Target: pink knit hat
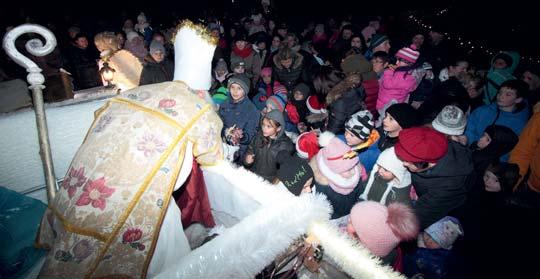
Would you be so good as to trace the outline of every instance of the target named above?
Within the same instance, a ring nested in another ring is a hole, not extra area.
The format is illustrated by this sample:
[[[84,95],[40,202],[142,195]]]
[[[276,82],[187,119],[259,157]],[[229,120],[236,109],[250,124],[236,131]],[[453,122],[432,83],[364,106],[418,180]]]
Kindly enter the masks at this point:
[[[321,172],[329,181],[329,186],[338,193],[346,195],[353,191],[357,185],[362,174],[359,164],[359,159],[349,145],[338,139],[332,132],[325,132],[319,136],[319,145],[323,148],[318,152],[316,156],[318,168]],[[354,169],[354,173],[352,177],[348,178],[341,176],[342,173]],[[346,155],[352,155],[350,157]]]
[[[411,63],[412,64],[414,64],[418,58],[420,54],[419,51],[416,50],[416,45],[412,44],[411,43],[410,47],[406,47],[402,48],[397,52],[395,56]]]
[[[272,68],[270,67],[265,67],[261,69],[261,76],[271,76],[272,74]]]
[[[358,202],[351,210],[350,219],[353,227],[361,243],[376,256],[381,257],[385,257],[402,241],[408,240],[416,238],[419,232],[419,223],[417,218],[412,209],[408,206],[402,203],[392,203],[387,207],[377,202],[371,201]]]

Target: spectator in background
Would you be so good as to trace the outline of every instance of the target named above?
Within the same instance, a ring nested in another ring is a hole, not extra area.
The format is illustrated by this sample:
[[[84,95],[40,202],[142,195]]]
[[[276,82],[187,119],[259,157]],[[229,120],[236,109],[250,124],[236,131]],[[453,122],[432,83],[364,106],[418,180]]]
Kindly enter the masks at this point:
[[[98,70],[98,66],[97,62],[98,58],[97,52],[92,48],[90,48],[87,36],[83,34],[79,33],[73,38],[73,44],[66,49],[65,56],[66,61],[65,65],[67,69],[73,76],[74,80],[75,90],[85,89],[98,86],[100,85]]]

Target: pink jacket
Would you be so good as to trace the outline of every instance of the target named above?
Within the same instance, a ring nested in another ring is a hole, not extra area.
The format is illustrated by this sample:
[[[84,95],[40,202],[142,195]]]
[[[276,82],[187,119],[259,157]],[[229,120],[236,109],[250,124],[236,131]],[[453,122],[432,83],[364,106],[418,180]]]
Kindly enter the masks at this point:
[[[385,70],[381,79],[380,84],[376,107],[377,110],[383,109],[385,105],[393,99],[397,100],[398,103],[402,103],[406,101],[408,94],[416,88],[417,84],[416,80],[412,74],[404,71],[395,72],[392,68]]]

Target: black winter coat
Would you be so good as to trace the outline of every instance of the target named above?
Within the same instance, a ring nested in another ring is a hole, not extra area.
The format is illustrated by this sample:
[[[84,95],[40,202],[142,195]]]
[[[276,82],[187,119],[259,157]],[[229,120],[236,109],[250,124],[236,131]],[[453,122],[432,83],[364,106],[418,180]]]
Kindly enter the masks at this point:
[[[364,91],[362,87],[358,87],[358,88],[345,92],[341,97],[329,105],[328,109],[329,113],[328,119],[327,130],[335,134],[343,134],[346,121],[352,115],[365,107],[363,100],[365,99],[365,95]]]
[[[287,69],[282,66],[279,60],[279,55],[273,55],[273,71],[274,79],[280,82],[284,86],[285,86],[288,92],[293,92],[294,87],[300,82],[307,78],[305,77],[304,64],[304,58],[301,54],[297,53],[294,58],[293,56],[293,61],[291,67]]]
[[[159,63],[153,62],[149,62],[144,66],[142,71],[139,85],[155,84],[167,81],[172,81],[174,73],[174,64],[170,60],[166,59]]]
[[[275,140],[270,139],[269,143],[264,144],[264,137],[261,131],[259,131],[255,138],[248,147],[247,154],[254,154],[255,156],[253,164],[249,165],[244,164],[248,169],[270,182],[271,182],[275,179],[277,172],[277,154],[281,151],[286,151],[292,154],[295,149],[295,147],[291,140],[282,132]]]
[[[475,173],[470,150],[466,147],[454,141],[449,141],[447,154],[441,159],[437,163],[433,168],[422,172],[411,174],[412,182],[418,195],[418,199],[415,205],[415,210],[420,222],[421,230],[422,230],[444,217],[451,214],[459,219],[461,216],[455,216],[457,213],[461,213],[466,200],[468,189],[472,188],[475,181]]]

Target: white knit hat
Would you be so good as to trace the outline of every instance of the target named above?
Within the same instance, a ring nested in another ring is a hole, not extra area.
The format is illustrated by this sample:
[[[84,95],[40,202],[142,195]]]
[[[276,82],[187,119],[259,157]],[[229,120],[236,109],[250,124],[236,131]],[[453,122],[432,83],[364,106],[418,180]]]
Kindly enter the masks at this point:
[[[432,125],[434,129],[444,134],[449,135],[463,135],[467,122],[466,117],[462,110],[456,106],[452,105],[447,105],[442,110],[433,121]]]

